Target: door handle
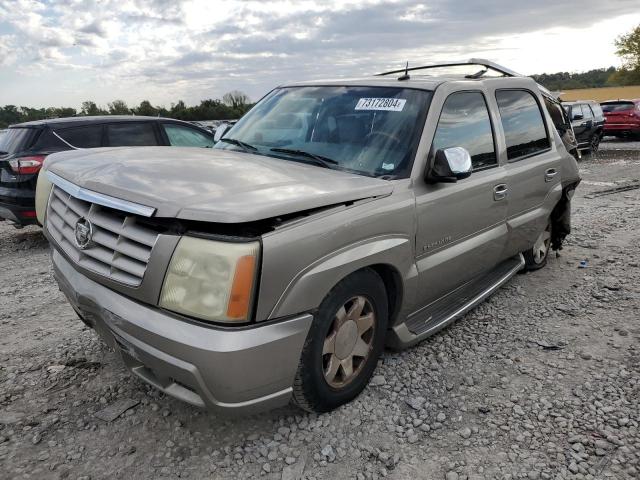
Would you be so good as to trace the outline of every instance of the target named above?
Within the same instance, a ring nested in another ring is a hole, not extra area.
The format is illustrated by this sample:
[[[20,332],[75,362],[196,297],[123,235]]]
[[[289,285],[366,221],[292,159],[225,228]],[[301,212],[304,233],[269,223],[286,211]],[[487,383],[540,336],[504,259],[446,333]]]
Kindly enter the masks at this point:
[[[499,201],[505,199],[507,196],[508,188],[506,184],[499,184],[495,186],[494,185],[493,192],[494,200]]]
[[[550,168],[545,171],[545,182],[549,182],[553,180],[553,179],[557,174],[558,173],[556,169],[554,168]]]

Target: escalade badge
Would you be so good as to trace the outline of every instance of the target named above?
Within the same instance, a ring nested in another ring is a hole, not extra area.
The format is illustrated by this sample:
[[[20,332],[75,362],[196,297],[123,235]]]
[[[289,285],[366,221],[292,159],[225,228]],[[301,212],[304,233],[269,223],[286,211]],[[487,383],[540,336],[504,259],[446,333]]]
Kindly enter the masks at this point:
[[[75,225],[75,243],[82,251],[90,247],[92,243],[93,228],[91,222],[82,216],[80,219],[78,219]]]

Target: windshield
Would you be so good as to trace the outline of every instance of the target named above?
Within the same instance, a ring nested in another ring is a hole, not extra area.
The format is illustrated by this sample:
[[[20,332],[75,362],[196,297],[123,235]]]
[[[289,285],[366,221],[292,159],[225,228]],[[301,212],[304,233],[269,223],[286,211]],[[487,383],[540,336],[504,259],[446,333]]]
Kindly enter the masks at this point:
[[[366,175],[393,178],[407,176],[410,170],[421,133],[431,92],[403,88],[383,87],[336,86],[332,87],[293,87],[274,90],[260,102],[227,133],[215,148],[241,150],[331,168],[346,170]]]
[[[634,103],[632,102],[618,101],[620,102],[613,102],[601,103],[602,110],[605,112],[611,112],[624,111],[629,110],[634,108]]]

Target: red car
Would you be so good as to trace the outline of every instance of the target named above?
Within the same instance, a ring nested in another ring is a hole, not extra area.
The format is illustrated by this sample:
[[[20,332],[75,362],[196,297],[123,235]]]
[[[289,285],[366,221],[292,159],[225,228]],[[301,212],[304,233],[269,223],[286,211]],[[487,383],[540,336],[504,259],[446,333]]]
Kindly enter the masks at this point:
[[[604,135],[612,135],[618,137],[633,136],[640,139],[640,98],[633,100],[625,100],[607,101],[600,104],[602,108],[605,116]]]

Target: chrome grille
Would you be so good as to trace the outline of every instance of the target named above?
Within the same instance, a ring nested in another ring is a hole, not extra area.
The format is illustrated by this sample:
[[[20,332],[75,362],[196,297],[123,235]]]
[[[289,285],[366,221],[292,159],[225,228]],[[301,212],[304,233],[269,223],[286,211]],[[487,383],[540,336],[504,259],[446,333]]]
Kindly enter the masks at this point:
[[[138,223],[136,216],[76,198],[54,185],[49,202],[46,220],[46,227],[49,233],[66,254],[80,266],[113,280],[132,286],[138,286],[142,282],[152,250],[158,236],[158,232],[147,226]],[[92,243],[87,249],[80,249],[75,242],[75,230],[77,221],[84,217],[92,224]]]

